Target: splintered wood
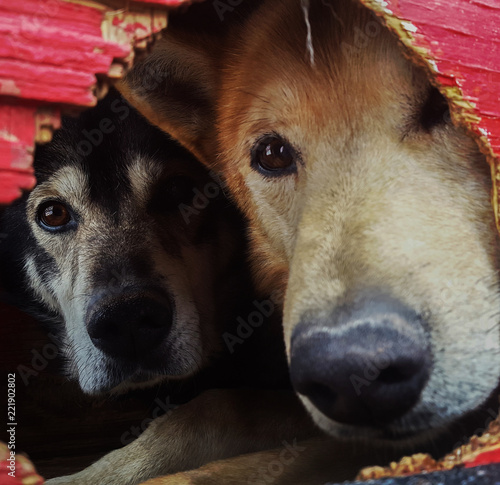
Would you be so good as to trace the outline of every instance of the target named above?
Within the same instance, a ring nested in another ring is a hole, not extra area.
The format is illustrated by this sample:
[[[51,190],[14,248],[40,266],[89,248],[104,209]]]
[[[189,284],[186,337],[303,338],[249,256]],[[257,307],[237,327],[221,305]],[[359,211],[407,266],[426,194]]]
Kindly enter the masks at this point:
[[[402,476],[421,473],[427,473],[444,470],[449,470],[457,466],[461,466],[470,467],[500,461],[500,421],[498,418],[491,422],[487,430],[480,436],[473,436],[468,443],[459,447],[439,461],[434,460],[429,454],[416,454],[412,456],[403,458],[398,462],[393,462],[387,467],[382,467],[376,466],[363,469],[358,475],[357,480],[367,480]]]
[[[101,3],[90,0],[0,0],[0,204],[10,203],[35,184],[32,165],[35,142],[46,142],[50,140],[52,131],[60,126],[60,111],[95,105],[97,97],[105,95],[109,83],[123,76],[132,63],[135,49],[144,49],[167,24],[167,8],[186,3],[182,0],[106,0]]]

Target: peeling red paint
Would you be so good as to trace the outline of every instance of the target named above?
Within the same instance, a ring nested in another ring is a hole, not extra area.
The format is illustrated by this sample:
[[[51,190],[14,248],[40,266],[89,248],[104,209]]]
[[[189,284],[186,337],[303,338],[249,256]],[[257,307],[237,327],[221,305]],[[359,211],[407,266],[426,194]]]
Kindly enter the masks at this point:
[[[464,463],[466,468],[470,468],[482,465],[485,465],[493,463],[500,463],[500,447],[495,449],[480,453],[472,461]]]
[[[6,203],[20,196],[22,190],[32,188],[35,182],[31,165],[37,134],[50,135],[50,125],[58,125],[57,115],[48,125],[39,125],[38,109],[41,102],[72,105],[91,106],[96,103],[93,88],[96,83],[95,73],[107,74],[113,59],[129,56],[131,45],[121,45],[102,39],[101,24],[105,10],[58,0],[26,0],[15,2],[8,0],[0,0],[0,203]]]
[[[96,82],[95,73],[106,74],[113,59],[125,57],[130,54],[130,47],[102,40],[101,26],[103,10],[61,1],[24,0],[16,3],[9,0],[0,0],[0,78],[3,94],[8,94],[23,98],[87,106],[95,104],[92,89]],[[18,91],[6,91],[5,87],[12,80]]]
[[[31,165],[35,135],[35,116],[36,108],[0,104],[0,203],[7,203],[21,195],[21,189],[31,189],[35,183]]]
[[[38,475],[34,466],[30,460],[24,455],[17,453],[15,458],[16,462],[15,476],[7,479],[3,479],[2,483],[8,483],[11,485],[43,485],[44,481],[42,477]],[[11,471],[9,459],[10,457],[10,451],[6,443],[0,443],[0,476],[7,477],[9,472]]]
[[[122,27],[126,33],[135,33],[137,29],[138,30],[143,30],[147,32],[149,30],[147,26],[144,25],[139,22],[127,23],[125,20],[121,19],[117,16],[115,16],[112,21],[113,25]],[[124,26],[122,25],[125,24]]]
[[[447,86],[455,86],[460,88],[464,99],[472,103],[479,118],[477,126],[470,126],[482,135],[486,135],[493,151],[500,156],[500,3],[496,0],[434,0],[430,2],[423,2],[419,0],[388,0],[384,4],[396,17],[409,21],[416,29],[412,34],[414,38],[414,44],[427,50],[430,58],[434,60],[438,71],[436,75],[439,82]]]
[[[181,0],[137,0],[133,2],[123,1],[123,6],[128,8],[122,17],[119,11],[110,11],[109,7],[95,3],[74,3],[70,0],[0,0],[0,204],[8,203],[18,197],[23,189],[30,189],[35,183],[31,166],[35,139],[46,141],[50,138],[51,129],[59,126],[59,112],[52,110],[46,115],[39,114],[39,108],[50,103],[60,106],[93,106],[96,102],[94,91],[96,83],[95,74],[118,77],[130,63],[133,43],[146,39],[166,26],[166,17],[160,7],[170,7],[185,3]],[[108,40],[103,39],[103,22],[106,18],[110,27],[106,32]],[[134,6],[140,3],[139,13],[135,14]]]

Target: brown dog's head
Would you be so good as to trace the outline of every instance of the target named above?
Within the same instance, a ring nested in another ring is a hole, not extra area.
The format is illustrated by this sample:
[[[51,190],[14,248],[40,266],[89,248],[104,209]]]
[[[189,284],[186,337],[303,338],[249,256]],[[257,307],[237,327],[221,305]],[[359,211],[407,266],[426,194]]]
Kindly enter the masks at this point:
[[[489,168],[472,140],[450,121],[447,103],[428,80],[424,72],[405,58],[398,44],[370,12],[350,1],[314,0],[307,12],[298,0],[276,0],[265,3],[231,34],[214,40],[173,29],[158,50],[132,73],[123,89],[147,115],[205,161],[223,172],[235,200],[251,220],[256,280],[267,290],[281,287],[285,293],[284,328],[292,379],[295,387],[317,424],[332,435],[359,435],[386,438],[414,437],[447,426],[484,405],[498,386],[500,370],[498,243],[490,202]],[[153,73],[164,73],[152,90],[142,81]]]

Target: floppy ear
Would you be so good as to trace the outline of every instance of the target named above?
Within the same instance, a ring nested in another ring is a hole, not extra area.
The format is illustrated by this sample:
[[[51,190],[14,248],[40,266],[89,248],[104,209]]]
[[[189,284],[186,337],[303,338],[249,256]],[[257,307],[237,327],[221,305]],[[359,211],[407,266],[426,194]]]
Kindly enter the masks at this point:
[[[131,104],[141,112],[152,124],[156,125],[176,139],[202,161],[210,165],[209,154],[214,152],[210,148],[214,139],[215,109],[218,78],[216,69],[217,57],[221,55],[222,47],[222,36],[204,33],[184,32],[175,29],[167,32],[166,36],[158,42],[152,53],[136,65],[125,78],[118,84],[118,88]]]

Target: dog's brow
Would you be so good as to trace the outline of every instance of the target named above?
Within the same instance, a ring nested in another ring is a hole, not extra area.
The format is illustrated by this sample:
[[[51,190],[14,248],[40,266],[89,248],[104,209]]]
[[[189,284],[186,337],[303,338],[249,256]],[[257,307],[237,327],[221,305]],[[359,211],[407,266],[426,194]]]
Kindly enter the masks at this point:
[[[144,204],[147,200],[151,189],[152,181],[156,181],[161,175],[163,171],[162,165],[149,157],[140,156],[136,156],[134,160],[128,167],[127,173],[133,193],[137,200],[141,200]]]
[[[43,183],[35,188],[32,194],[32,197],[38,199],[45,197],[51,197],[58,196],[73,202],[77,200],[81,201],[86,199],[87,195],[86,191],[88,186],[88,180],[87,176],[80,168],[76,167],[67,166],[60,169],[56,175],[49,181]]]

